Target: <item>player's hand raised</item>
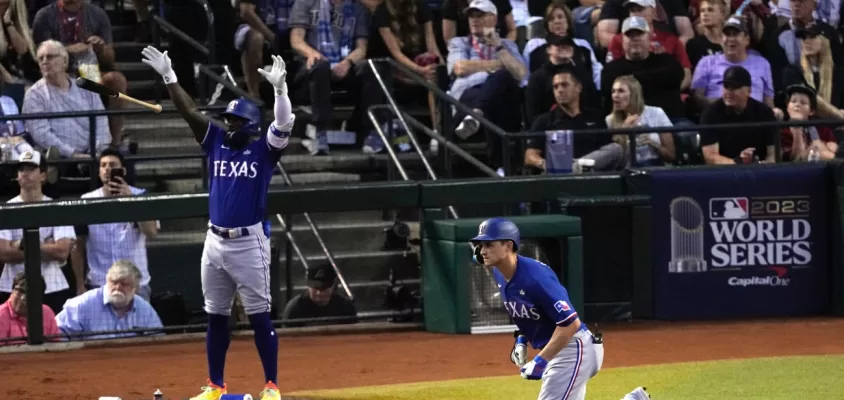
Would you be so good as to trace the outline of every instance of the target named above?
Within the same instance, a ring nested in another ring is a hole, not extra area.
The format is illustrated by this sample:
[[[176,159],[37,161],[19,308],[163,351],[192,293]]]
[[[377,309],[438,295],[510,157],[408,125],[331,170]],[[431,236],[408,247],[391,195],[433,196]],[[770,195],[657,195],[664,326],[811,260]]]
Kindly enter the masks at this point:
[[[535,358],[526,364],[520,369],[521,373],[521,377],[530,380],[540,380],[544,373],[548,362],[544,359],[538,355]]]
[[[277,55],[272,55],[273,64],[270,70],[268,70],[261,68],[257,71],[271,84],[272,84],[276,91],[276,96],[282,96],[287,94],[287,88],[286,77],[287,73],[286,69],[286,65],[282,57]]]
[[[164,78],[165,84],[169,84],[177,82],[176,76],[172,68],[171,61],[168,55],[168,52],[161,53],[159,50],[152,46],[148,46],[142,50],[142,62],[146,64],[152,68]]]

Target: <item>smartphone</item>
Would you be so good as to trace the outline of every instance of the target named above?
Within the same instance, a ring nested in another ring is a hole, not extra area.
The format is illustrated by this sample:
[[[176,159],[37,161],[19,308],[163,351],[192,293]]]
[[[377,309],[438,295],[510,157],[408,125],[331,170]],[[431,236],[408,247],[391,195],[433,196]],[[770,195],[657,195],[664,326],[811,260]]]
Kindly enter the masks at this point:
[[[113,168],[115,169],[111,169],[109,178],[113,181],[115,180],[115,177],[120,177],[120,178],[125,180],[125,170],[122,168]]]

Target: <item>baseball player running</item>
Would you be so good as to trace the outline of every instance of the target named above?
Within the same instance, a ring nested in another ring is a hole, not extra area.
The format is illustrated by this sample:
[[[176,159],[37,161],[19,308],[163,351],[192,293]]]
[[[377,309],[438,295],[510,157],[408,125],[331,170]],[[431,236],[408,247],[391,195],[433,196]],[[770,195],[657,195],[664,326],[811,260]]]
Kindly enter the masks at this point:
[[[196,140],[208,157],[208,167],[211,172],[209,198],[210,222],[206,237],[201,263],[201,279],[206,311],[209,317],[206,337],[209,383],[194,400],[219,400],[226,392],[224,377],[225,358],[230,343],[229,320],[235,292],[239,293],[255,334],[254,339],[263,366],[265,386],[260,396],[260,400],[280,400],[277,384],[278,340],[272,327],[270,312],[271,306],[269,262],[270,254],[268,235],[263,228],[268,188],[275,166],[287,144],[294,121],[287,92],[285,63],[280,56],[274,56],[271,70],[258,70],[275,89],[274,121],[263,138],[260,131],[261,112],[255,104],[243,98],[232,101],[221,115],[224,125],[215,122],[198,111],[193,101],[177,82],[168,54],[148,45],[142,52],[143,61],[163,77],[170,96],[178,111],[190,126]]]
[[[471,240],[474,250],[474,258],[477,263],[490,267],[500,291],[505,308],[522,334],[517,334],[516,342],[511,352],[511,361],[519,366],[522,377],[529,380],[543,380],[538,400],[581,400],[585,398],[587,381],[597,374],[603,362],[604,351],[601,339],[592,335],[587,326],[580,321],[566,290],[550,267],[536,260],[519,255],[520,236],[518,228],[512,221],[502,218],[492,218],[480,223],[478,235]],[[626,396],[624,400],[643,400],[649,398],[643,388],[638,388]],[[527,343],[540,353],[527,363]]]

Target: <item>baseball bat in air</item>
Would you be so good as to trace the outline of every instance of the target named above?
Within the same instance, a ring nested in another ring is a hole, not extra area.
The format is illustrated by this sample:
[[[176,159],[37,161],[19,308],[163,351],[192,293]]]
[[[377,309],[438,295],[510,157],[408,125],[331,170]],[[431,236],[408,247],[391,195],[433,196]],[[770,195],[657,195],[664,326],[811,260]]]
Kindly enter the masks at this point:
[[[154,111],[159,114],[162,110],[162,105],[149,103],[108,88],[101,84],[81,77],[78,77],[76,81],[77,86],[83,89],[109,97],[122,99],[136,104]]]

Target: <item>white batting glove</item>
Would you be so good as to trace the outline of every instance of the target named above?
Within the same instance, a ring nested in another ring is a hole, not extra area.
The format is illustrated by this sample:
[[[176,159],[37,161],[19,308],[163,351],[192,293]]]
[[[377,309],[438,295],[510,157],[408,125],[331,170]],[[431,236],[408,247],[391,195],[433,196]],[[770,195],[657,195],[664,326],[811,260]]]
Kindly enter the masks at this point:
[[[261,68],[257,71],[275,88],[276,96],[283,96],[287,94],[287,88],[286,77],[287,73],[286,69],[286,65],[282,57],[277,55],[272,55],[273,64],[270,70],[268,70]]]
[[[513,363],[522,368],[526,363],[527,351],[527,341],[525,336],[519,335],[517,338],[513,348],[511,352],[510,358]]]
[[[177,83],[177,78],[175,73],[172,68],[171,61],[166,50],[163,54],[157,49],[151,46],[148,46],[142,50],[142,55],[143,57],[141,61],[149,66],[163,77],[165,84]]]

